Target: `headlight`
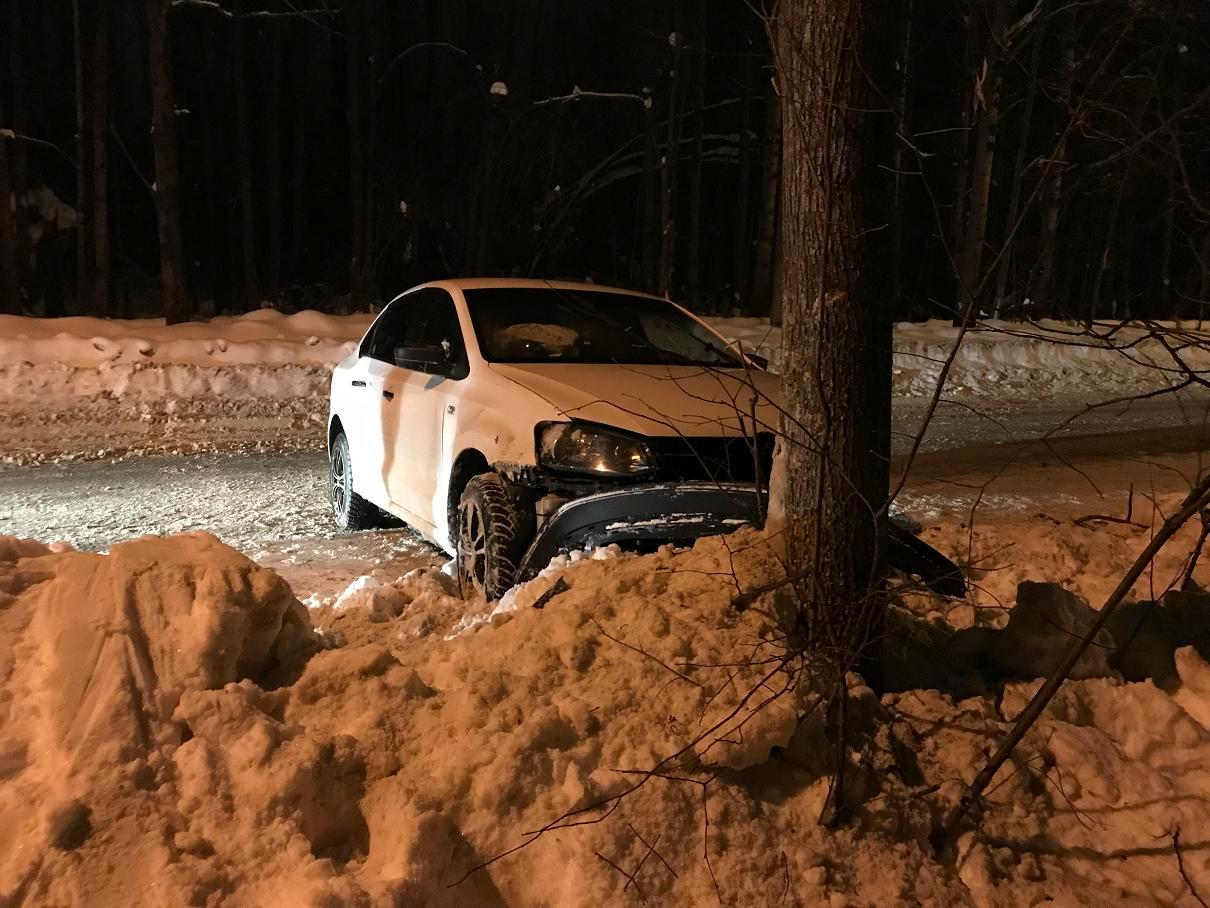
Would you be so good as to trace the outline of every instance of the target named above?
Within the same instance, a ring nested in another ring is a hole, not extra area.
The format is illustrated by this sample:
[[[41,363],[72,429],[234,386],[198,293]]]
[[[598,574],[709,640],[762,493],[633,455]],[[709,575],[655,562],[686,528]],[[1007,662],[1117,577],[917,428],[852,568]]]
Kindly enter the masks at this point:
[[[545,423],[538,426],[537,434],[538,460],[544,466],[590,474],[619,475],[638,475],[655,469],[655,460],[648,445],[641,439],[594,426],[575,423]]]

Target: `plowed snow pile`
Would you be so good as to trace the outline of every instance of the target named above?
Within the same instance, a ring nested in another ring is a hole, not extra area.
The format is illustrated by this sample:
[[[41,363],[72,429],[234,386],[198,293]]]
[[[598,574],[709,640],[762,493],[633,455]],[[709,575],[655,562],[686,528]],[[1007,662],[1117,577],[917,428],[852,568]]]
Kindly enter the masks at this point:
[[[0,461],[27,461],[163,452],[304,449],[322,444],[331,367],[353,352],[374,317],[369,313],[333,316],[310,310],[286,315],[268,309],[168,327],[159,319],[36,318],[0,315],[0,415],[8,429],[0,445]],[[1168,336],[1157,340],[1135,325],[1098,329],[1112,340],[1083,336],[1076,325],[1052,321],[1024,324],[984,320],[965,336],[946,385],[946,397],[966,401],[1100,400],[1153,390],[1180,380],[1169,350],[1176,348],[1189,369],[1210,370],[1206,332],[1186,324],[1158,325]],[[901,323],[895,327],[894,393],[900,401],[930,398],[959,332],[948,322]],[[708,318],[722,335],[770,358],[776,372],[781,352],[781,329],[760,318]]]
[[[1167,904],[1190,899],[1169,835],[1179,824],[1184,868],[1193,884],[1210,894],[1210,734],[1198,718],[1210,702],[1210,670],[1194,646],[1179,650],[1176,698],[1149,682],[1128,684],[1114,677],[1072,682],[996,783],[979,832],[963,838],[957,859],[934,860],[927,835],[1029,695],[1032,682],[1009,683],[1001,695],[960,700],[927,688],[878,697],[852,676],[850,796],[859,801],[856,825],[831,831],[818,826],[833,758],[808,675],[784,658],[789,616],[784,599],[770,593],[742,613],[732,605],[736,592],[777,577],[778,562],[760,536],[749,531],[643,557],[610,552],[561,562],[498,604],[462,600],[440,571],[362,580],[308,617],[282,581],[206,535],[137,540],[95,556],[6,541],[0,553],[0,904],[161,905],[660,905]],[[922,639],[954,633],[900,609],[897,620]],[[1087,570],[1121,569],[1092,559]]]

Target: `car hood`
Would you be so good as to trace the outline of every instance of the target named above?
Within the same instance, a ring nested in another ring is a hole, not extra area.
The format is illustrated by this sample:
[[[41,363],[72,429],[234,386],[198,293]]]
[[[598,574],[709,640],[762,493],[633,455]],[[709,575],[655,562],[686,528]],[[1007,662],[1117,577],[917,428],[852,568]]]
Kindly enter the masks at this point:
[[[758,371],[720,370],[689,366],[656,366],[560,363],[556,364],[494,364],[490,367],[499,375],[531,391],[552,406],[560,417],[591,421],[651,436],[715,436],[742,433],[739,410],[750,427],[753,395],[749,382],[758,391],[757,418],[763,430],[776,431],[779,417],[780,383],[778,376]]]

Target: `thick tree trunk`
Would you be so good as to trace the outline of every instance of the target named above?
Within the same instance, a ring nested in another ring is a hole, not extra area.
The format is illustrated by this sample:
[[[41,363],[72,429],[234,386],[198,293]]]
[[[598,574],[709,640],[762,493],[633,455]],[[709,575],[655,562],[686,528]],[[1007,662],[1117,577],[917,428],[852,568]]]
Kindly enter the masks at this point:
[[[236,117],[239,190],[240,261],[242,274],[243,308],[249,310],[258,308],[260,296],[257,269],[254,205],[252,179],[251,142],[246,75],[246,53],[241,0],[235,0],[233,7],[234,15],[232,48]]]
[[[882,156],[892,150],[892,116],[869,112],[884,106],[875,99],[892,84],[886,71],[895,54],[890,0],[791,0],[781,5],[777,44],[778,83],[783,105],[783,180],[781,198],[783,246],[783,374],[788,452],[785,506],[788,554],[792,571],[803,578],[796,586],[809,644],[817,654],[839,659],[841,671],[852,665],[881,617],[880,575],[890,448],[891,326],[886,262],[890,241],[888,205],[892,188]]]
[[[148,27],[149,69],[152,109],[152,135],[155,164],[154,198],[157,215],[161,266],[160,283],[162,312],[168,325],[188,321],[191,316],[191,307],[185,285],[184,254],[180,217],[177,156],[177,128],[170,45],[167,20],[168,0],[144,0]]]
[[[103,0],[96,7],[93,79],[92,130],[92,205],[91,218],[93,254],[92,295],[89,311],[95,318],[109,315],[111,274],[108,194],[109,190],[108,141],[110,94],[110,82],[109,5]]]

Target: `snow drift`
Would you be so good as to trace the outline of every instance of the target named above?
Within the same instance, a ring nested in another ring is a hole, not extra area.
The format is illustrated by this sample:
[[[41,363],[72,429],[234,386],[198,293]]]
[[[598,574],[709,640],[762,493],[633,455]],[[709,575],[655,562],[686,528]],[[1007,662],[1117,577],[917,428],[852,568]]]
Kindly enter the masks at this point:
[[[1210,757],[1210,669],[1193,647],[1176,651],[1176,698],[1153,685],[1105,677],[1070,683],[993,787],[979,831],[965,836],[955,857],[935,860],[927,835],[1039,682],[1010,682],[1001,695],[964,698],[920,687],[879,698],[855,676],[850,681],[851,777],[858,826],[829,831],[816,824],[828,790],[828,719],[813,708],[812,681],[785,659],[786,602],[772,593],[742,613],[731,607],[736,591],[777,576],[778,562],[760,536],[747,531],[653,554],[566,558],[498,604],[461,600],[449,575],[427,569],[398,579],[362,580],[308,617],[281,580],[204,534],[126,542],[105,555],[54,553],[34,543],[0,542],[0,767],[0,904],[259,904],[545,905],[656,904],[1171,904],[1189,896],[1167,833],[1180,825],[1188,879],[1210,892],[1210,786],[1203,768]],[[945,659],[928,641],[939,601],[918,599],[896,614],[917,637],[913,666]],[[1077,572],[1117,570],[1091,558]]]

